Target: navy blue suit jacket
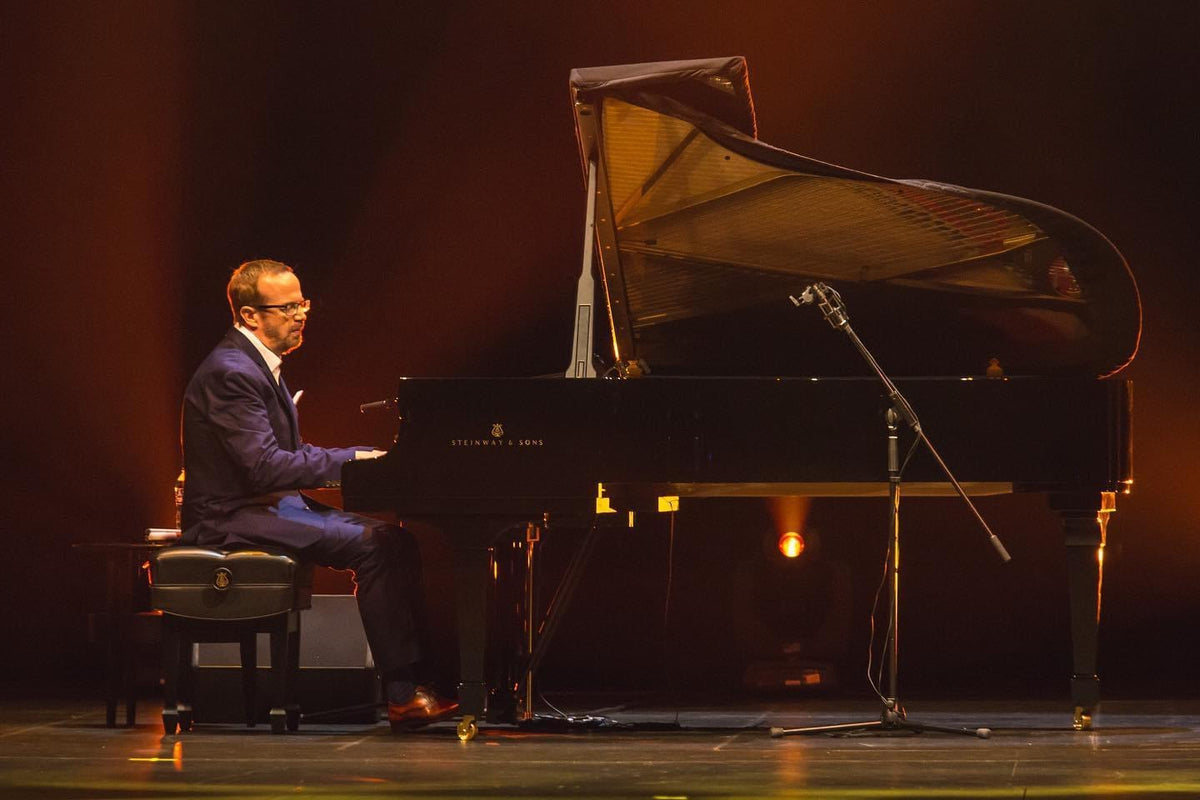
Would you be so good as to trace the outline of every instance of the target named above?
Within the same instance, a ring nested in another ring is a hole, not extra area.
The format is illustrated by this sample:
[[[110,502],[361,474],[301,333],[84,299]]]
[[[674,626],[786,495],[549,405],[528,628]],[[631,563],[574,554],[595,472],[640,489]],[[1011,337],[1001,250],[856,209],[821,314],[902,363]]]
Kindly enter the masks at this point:
[[[274,544],[297,549],[311,544],[321,533],[311,526],[298,525],[277,514],[279,502],[302,488],[312,488],[340,478],[341,466],[360,448],[320,448],[301,442],[296,410],[285,385],[277,384],[260,354],[242,332],[232,328],[196,370],[186,390],[182,410],[182,437],[185,475],[184,502],[182,512],[183,542],[203,544]]]

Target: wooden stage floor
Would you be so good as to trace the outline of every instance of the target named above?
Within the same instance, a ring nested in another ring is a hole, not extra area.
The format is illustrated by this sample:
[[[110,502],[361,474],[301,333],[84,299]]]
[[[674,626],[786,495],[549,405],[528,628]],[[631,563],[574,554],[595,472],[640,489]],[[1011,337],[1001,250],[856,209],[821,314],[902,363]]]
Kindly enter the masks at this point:
[[[768,728],[874,719],[878,706],[868,701],[821,699],[755,700],[675,709],[647,700],[617,704],[614,698],[550,697],[571,715],[598,714],[630,727],[586,732],[536,732],[485,725],[474,742],[458,742],[453,723],[393,736],[386,725],[303,724],[297,733],[275,736],[265,726],[207,725],[177,737],[163,737],[154,701],[142,703],[140,723],[131,728],[106,729],[100,704],[30,699],[0,701],[0,796],[18,798],[101,798],[570,797],[671,799],[716,797],[877,798],[1200,797],[1200,702],[1107,700],[1091,731],[1075,732],[1065,703],[1018,701],[907,702],[910,720],[938,725],[991,728],[988,739],[935,733],[771,738]]]

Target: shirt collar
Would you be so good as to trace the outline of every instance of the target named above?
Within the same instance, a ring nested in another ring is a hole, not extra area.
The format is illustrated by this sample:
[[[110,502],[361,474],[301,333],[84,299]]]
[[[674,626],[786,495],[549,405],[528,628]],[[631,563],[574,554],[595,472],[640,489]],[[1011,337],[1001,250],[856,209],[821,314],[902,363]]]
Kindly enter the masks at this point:
[[[266,347],[254,333],[248,329],[240,325],[234,327],[243,334],[254,346],[263,358],[267,366],[277,383],[280,381],[282,358]]]

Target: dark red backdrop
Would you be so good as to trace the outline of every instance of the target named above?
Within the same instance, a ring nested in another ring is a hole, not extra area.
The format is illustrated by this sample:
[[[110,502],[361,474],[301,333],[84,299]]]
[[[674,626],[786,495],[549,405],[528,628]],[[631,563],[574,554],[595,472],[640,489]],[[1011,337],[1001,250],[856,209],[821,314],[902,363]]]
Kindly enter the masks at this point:
[[[100,590],[95,568],[69,549],[74,541],[136,538],[143,527],[170,523],[170,489],[177,466],[177,406],[187,375],[228,324],[221,294],[229,269],[248,257],[273,257],[295,263],[316,306],[307,345],[289,360],[289,384],[303,389],[306,437],[317,442],[383,440],[388,432],[358,418],[356,404],[388,395],[397,376],[538,374],[565,366],[584,199],[565,85],[571,67],[740,54],[749,60],[762,139],[808,156],[892,177],[925,177],[1033,198],[1074,213],[1104,231],[1127,256],[1140,283],[1146,316],[1141,354],[1125,375],[1135,380],[1135,493],[1122,501],[1111,531],[1102,658],[1112,686],[1162,692],[1190,672],[1200,530],[1190,506],[1200,466],[1197,240],[1196,98],[1198,7],[1192,3],[1079,2],[619,2],[336,4],[155,2],[7,4],[0,25],[0,236],[6,277],[3,526],[8,555],[2,586],[6,674],[25,679],[84,674],[83,612]],[[957,507],[925,500],[908,505],[907,646],[918,676],[1016,675],[1059,685],[1066,658],[1062,552],[1054,520],[1035,499],[985,502],[1018,560],[1002,571]],[[636,592],[662,593],[664,530],[652,524],[642,537],[624,533],[606,544],[583,609],[596,636],[566,635],[555,663],[568,683],[636,683],[652,657],[627,655],[656,636]],[[681,557],[679,616],[687,659],[701,660],[728,645],[719,605],[685,598],[720,597],[728,561],[758,539],[738,511],[684,516],[695,542]],[[876,504],[826,501],[812,510],[829,537],[842,534],[868,585],[877,561]]]

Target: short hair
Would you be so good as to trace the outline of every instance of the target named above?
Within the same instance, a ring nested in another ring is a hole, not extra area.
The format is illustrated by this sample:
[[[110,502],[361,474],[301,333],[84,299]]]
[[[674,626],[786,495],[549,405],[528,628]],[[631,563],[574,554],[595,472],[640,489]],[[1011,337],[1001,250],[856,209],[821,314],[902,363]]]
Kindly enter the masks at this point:
[[[240,324],[239,309],[244,306],[254,306],[263,302],[258,290],[258,279],[265,275],[273,275],[293,271],[291,267],[281,262],[267,259],[246,261],[234,270],[227,285],[227,296],[234,324]]]

